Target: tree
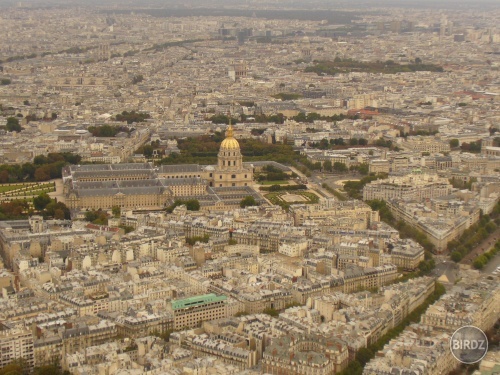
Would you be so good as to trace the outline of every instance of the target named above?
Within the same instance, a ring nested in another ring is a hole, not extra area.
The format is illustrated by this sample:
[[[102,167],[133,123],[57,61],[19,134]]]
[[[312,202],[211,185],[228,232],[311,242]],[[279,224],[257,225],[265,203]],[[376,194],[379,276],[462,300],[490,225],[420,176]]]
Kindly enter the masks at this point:
[[[334,169],[333,168],[332,164],[330,160],[328,160],[323,163],[323,169],[326,171],[330,172]]]
[[[99,210],[93,214],[97,215],[96,216],[96,217],[92,222],[93,224],[102,225],[107,225],[108,223],[108,214],[105,212],[101,210]],[[85,215],[86,220],[87,219],[87,215]]]
[[[373,351],[368,348],[360,348],[356,354],[356,360],[363,366],[367,364],[374,356],[374,355]]]
[[[99,214],[96,219],[92,222],[93,224],[102,225],[108,225],[108,215],[103,211],[99,211]]]
[[[66,217],[65,212],[61,209],[55,209],[54,212],[54,219],[58,220],[62,220],[66,219]]]
[[[46,193],[41,193],[41,194],[34,198],[33,200],[33,204],[36,210],[40,211],[45,209],[46,207],[52,200],[48,194]]]
[[[132,84],[136,84],[142,82],[144,78],[143,79],[143,75],[139,74],[140,75],[135,75],[132,80]]]
[[[112,209],[112,213],[115,218],[119,217],[121,213],[121,208],[118,206],[113,206]]]
[[[104,125],[96,127],[92,126],[91,126],[87,129],[93,136],[98,137],[113,137],[121,131],[121,127],[106,124]]]
[[[10,132],[21,132],[22,129],[17,118],[13,117],[8,117],[7,120],[6,129]]]
[[[277,184],[273,184],[269,189],[269,191],[278,191],[282,190],[282,189],[281,185]]]
[[[9,182],[9,174],[7,170],[3,170],[1,171],[0,172],[0,183],[5,183]]]
[[[126,235],[127,234],[131,232],[134,231],[135,228],[132,226],[123,225],[119,225],[119,228],[123,229]]]
[[[482,258],[481,260],[479,256],[478,258],[475,259],[473,263],[474,268],[478,269],[482,269],[483,268],[485,264]]]
[[[244,208],[250,206],[257,206],[258,204],[254,197],[252,196],[248,196],[244,198],[243,198],[240,203],[240,207]]]
[[[357,168],[358,172],[363,175],[367,175],[369,172],[369,165],[366,163],[362,163],[357,166]]]
[[[56,363],[49,365],[35,367],[34,371],[34,375],[70,375],[69,371],[63,371],[59,363],[57,361]]]
[[[347,172],[347,166],[343,163],[339,162],[335,162],[333,165],[333,169],[338,172]]]
[[[329,141],[325,138],[323,138],[319,143],[319,144],[318,148],[323,150],[327,150],[329,147]]]
[[[0,369],[0,375],[22,375],[28,372],[28,366],[27,361],[23,358],[17,358],[19,359],[15,359],[7,365]]]
[[[150,114],[141,112],[130,111],[132,112],[123,111],[121,114],[117,114],[115,117],[117,121],[125,122],[126,120],[127,124],[131,124],[135,122],[143,122],[150,118]]]
[[[186,201],[180,200],[176,200],[169,206],[165,209],[167,213],[172,213],[175,208],[179,206],[184,205],[186,206],[187,210],[194,211],[199,211],[200,207],[200,202],[196,199],[190,199]]]
[[[48,164],[49,162],[47,157],[43,155],[38,155],[33,159],[33,163],[36,165],[39,165]]]
[[[192,211],[199,211],[200,207],[200,204],[198,200],[196,199],[190,199],[185,202],[187,210]]]
[[[453,251],[451,254],[450,258],[455,262],[458,263],[462,259],[462,255],[461,253],[457,251]]]
[[[269,315],[273,317],[278,317],[280,312],[273,308],[267,308],[262,311],[265,314]]]
[[[197,242],[208,243],[210,238],[208,234],[206,234],[202,236],[187,237],[186,239],[186,243],[192,246]]]
[[[85,213],[84,218],[86,221],[91,222],[92,222],[98,218],[98,212],[96,211],[89,211]]]
[[[151,158],[153,156],[153,152],[154,150],[153,146],[149,145],[144,145],[143,148],[143,155],[147,158]]]
[[[457,139],[451,139],[449,142],[451,148],[455,148],[459,146],[459,140]]]
[[[34,175],[36,181],[46,181],[50,179],[50,173],[45,166],[43,167],[37,168]]]

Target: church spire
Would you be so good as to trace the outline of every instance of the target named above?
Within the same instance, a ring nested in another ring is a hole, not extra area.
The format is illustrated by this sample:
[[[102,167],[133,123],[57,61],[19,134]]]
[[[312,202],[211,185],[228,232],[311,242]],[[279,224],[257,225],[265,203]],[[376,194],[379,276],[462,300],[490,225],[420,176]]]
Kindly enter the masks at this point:
[[[226,131],[226,138],[232,138],[234,135],[233,126],[232,128],[231,120],[229,120],[229,125]]]
[[[228,138],[233,137],[234,133],[233,134],[233,129],[231,119],[232,121],[231,115],[231,111],[230,113],[229,111],[228,116],[229,125],[226,131],[226,138]]]

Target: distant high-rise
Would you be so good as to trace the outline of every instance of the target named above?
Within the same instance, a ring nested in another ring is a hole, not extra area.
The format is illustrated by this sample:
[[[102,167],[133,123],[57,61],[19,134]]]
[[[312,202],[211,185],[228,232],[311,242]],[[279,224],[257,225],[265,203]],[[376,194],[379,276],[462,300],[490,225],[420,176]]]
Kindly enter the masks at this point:
[[[391,31],[395,33],[400,33],[401,31],[401,21],[392,21],[391,24]]]
[[[311,60],[312,53],[311,50],[310,41],[308,37],[307,36],[303,38],[301,42],[301,49],[302,57],[303,59],[308,61]]]
[[[100,44],[96,50],[95,51],[96,60],[99,61],[104,61],[109,60],[111,55],[110,52],[110,45],[108,44]]]
[[[228,76],[234,81],[238,80],[242,78],[246,78],[247,76],[247,70],[248,72],[247,66],[245,62],[241,62],[239,63],[235,63],[230,66],[228,70]]]

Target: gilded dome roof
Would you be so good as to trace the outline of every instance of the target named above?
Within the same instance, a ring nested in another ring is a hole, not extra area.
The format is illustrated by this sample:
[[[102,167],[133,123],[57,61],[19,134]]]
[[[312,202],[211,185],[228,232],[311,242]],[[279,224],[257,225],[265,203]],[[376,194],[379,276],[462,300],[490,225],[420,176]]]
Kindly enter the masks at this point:
[[[222,142],[220,148],[222,150],[239,150],[240,148],[238,141],[233,137],[233,130],[232,125],[229,125],[229,126],[226,132],[226,137]]]

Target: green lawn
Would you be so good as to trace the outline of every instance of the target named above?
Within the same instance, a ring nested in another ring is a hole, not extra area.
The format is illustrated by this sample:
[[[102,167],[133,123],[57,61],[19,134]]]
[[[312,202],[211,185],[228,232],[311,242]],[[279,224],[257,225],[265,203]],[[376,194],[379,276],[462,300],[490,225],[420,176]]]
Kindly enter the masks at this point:
[[[28,183],[23,185],[22,184],[16,185],[0,185],[0,195],[3,195],[13,197],[29,195],[37,195],[45,192],[47,193],[55,191],[54,185],[51,183],[40,184],[32,183]],[[20,189],[26,189],[21,191]]]
[[[0,193],[8,192],[9,191],[18,189],[22,187],[22,185],[0,185]]]
[[[299,195],[305,197],[308,201],[300,202],[287,202],[282,199],[281,200],[281,196],[286,194],[288,192],[274,192],[264,195],[272,204],[282,206],[280,207],[287,208],[291,204],[313,204],[319,202],[319,197],[315,194],[311,192],[296,191],[290,194]]]
[[[283,180],[280,180],[276,181],[263,181],[259,183],[262,185],[288,185],[289,183],[289,181]]]
[[[311,192],[300,192],[300,196],[301,195],[305,197],[310,201],[306,203],[318,203],[319,201],[319,199],[317,195]]]
[[[267,194],[266,193],[265,197],[270,200],[278,199],[278,198],[280,194],[280,192],[275,192]]]
[[[55,190],[53,188],[49,189],[45,188],[46,189],[35,189],[22,191],[18,191],[14,192],[11,194],[8,195],[11,197],[15,197],[27,195],[39,195],[43,193],[51,193]]]

